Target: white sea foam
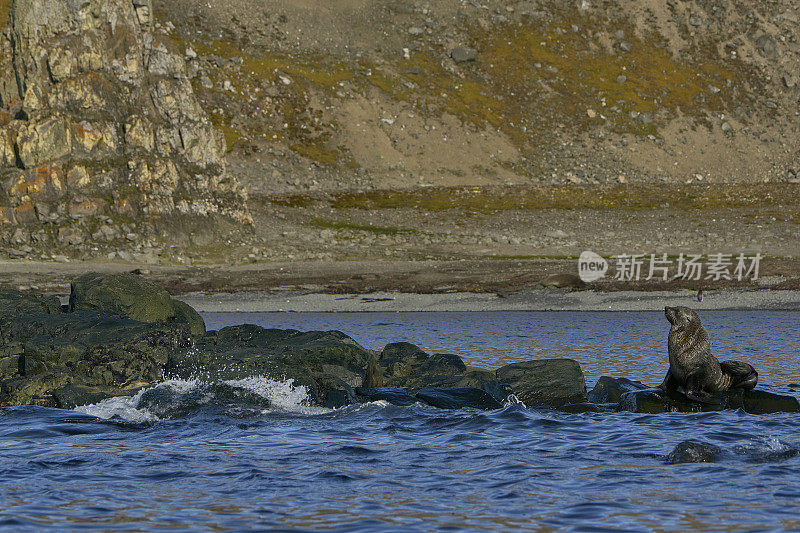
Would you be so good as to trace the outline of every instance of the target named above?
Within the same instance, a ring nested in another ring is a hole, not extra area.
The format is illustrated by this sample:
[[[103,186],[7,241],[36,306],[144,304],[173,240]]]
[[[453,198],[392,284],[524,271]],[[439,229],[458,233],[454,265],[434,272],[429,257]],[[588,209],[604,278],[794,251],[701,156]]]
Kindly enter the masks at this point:
[[[297,412],[305,414],[328,413],[330,409],[308,406],[305,402],[309,399],[307,387],[300,385],[295,385],[292,379],[278,381],[262,376],[255,376],[237,380],[229,380],[224,383],[233,386],[249,390],[269,400],[271,405],[274,410]]]
[[[75,411],[106,419],[115,417],[134,422],[146,422],[159,420],[161,418],[147,409],[139,407],[141,397],[146,391],[162,388],[168,388],[178,394],[185,394],[209,384],[199,380],[181,380],[173,379],[162,382],[150,389],[143,389],[133,396],[123,396],[110,398],[93,404],[76,407]],[[330,409],[308,406],[306,402],[309,398],[307,387],[300,385],[295,386],[292,379],[278,381],[262,376],[255,376],[237,380],[226,380],[225,383],[231,386],[249,390],[269,400],[272,407],[265,412],[275,411],[294,412],[305,414],[329,413]],[[213,399],[210,393],[207,397],[202,398],[199,403],[205,403]]]
[[[108,398],[97,403],[75,407],[76,411],[105,419],[115,418],[121,418],[125,420],[136,422],[146,422],[158,420],[158,417],[146,410],[137,408],[140,399],[145,390],[145,389],[133,396],[124,396]]]

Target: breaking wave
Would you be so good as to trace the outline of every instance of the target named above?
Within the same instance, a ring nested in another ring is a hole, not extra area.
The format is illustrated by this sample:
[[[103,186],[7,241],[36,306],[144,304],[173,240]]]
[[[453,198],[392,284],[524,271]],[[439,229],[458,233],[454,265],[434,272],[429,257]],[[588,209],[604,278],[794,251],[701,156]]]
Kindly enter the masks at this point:
[[[160,420],[189,416],[200,411],[214,410],[236,418],[264,414],[268,412],[292,412],[300,414],[314,414],[326,412],[330,410],[308,405],[309,394],[306,387],[294,384],[293,380],[278,381],[262,376],[255,376],[243,379],[212,382],[208,383],[200,380],[167,380],[151,388],[143,389],[133,396],[114,397],[92,404],[76,407],[76,411],[105,419],[120,419],[136,422],[154,422]]]

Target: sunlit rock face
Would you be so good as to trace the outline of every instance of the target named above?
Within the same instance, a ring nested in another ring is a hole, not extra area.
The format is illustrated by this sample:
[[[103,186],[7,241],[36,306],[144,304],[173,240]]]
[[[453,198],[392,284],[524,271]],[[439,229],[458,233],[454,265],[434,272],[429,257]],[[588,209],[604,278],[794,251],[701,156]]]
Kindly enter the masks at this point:
[[[182,57],[172,53],[153,32],[151,0],[13,0],[7,26],[0,41],[0,233],[13,235],[15,226],[39,224],[54,229],[39,237],[57,239],[61,228],[68,227],[90,239],[93,226],[127,220],[150,219],[178,214],[202,216],[219,215],[249,224],[245,189],[226,171],[224,138],[213,129],[187,78]]]

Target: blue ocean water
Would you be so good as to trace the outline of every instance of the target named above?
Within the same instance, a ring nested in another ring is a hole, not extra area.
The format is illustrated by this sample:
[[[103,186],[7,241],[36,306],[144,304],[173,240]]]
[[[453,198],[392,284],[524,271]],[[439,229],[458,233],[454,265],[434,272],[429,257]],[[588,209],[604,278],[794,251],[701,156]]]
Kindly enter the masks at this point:
[[[259,377],[235,383],[270,398],[275,408],[263,410],[218,401],[208,383],[170,382],[159,385],[182,391],[199,391],[201,400],[178,414],[165,415],[138,408],[137,398],[119,398],[69,411],[32,407],[0,408],[0,527],[13,531],[83,529],[123,531],[178,530],[224,531],[257,529],[371,531],[402,530],[573,530],[577,531],[716,530],[722,531],[800,529],[800,416],[793,414],[752,415],[737,411],[689,414],[565,413],[513,404],[495,411],[448,411],[426,406],[397,407],[380,402],[331,410],[303,406],[303,390]],[[581,361],[590,388],[600,375],[625,376],[655,384],[664,376],[667,324],[661,313],[327,313],[205,314],[209,328],[247,322],[272,327],[343,330],[370,349],[398,340],[412,341],[432,352],[458,353],[471,365],[494,368],[513,360],[569,356]],[[718,357],[746,359],[758,369],[763,389],[794,395],[800,381],[800,312],[706,312],[701,314]],[[681,440],[697,439],[721,447],[722,455],[713,463],[667,465],[665,457]]]

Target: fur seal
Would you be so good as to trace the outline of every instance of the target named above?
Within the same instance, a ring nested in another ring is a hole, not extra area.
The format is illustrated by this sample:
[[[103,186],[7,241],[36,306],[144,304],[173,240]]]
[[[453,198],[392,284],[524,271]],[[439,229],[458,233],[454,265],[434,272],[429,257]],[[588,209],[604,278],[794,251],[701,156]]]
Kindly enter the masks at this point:
[[[758,375],[751,365],[737,361],[727,361],[719,362],[711,353],[711,346],[706,332],[696,312],[688,307],[665,307],[665,314],[671,326],[668,338],[668,349],[670,366],[666,376],[660,387],[665,390],[682,390],[687,397],[695,401],[709,402],[709,393],[739,388],[750,390],[756,386]]]

